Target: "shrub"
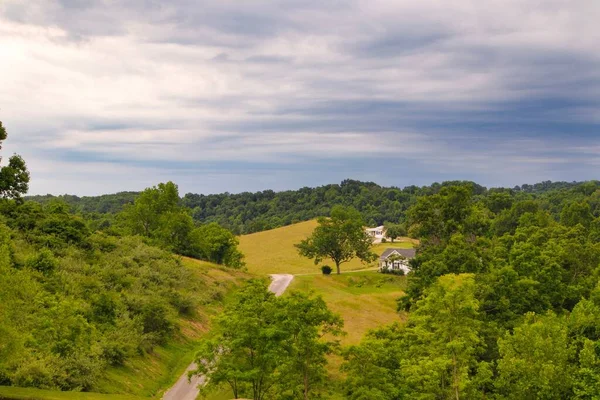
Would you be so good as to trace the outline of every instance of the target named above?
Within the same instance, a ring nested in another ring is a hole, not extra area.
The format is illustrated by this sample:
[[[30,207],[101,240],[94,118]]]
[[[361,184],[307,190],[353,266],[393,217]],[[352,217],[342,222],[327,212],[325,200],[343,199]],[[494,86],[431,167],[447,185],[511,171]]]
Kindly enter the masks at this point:
[[[331,267],[327,265],[323,265],[321,268],[323,275],[330,275],[332,271],[332,269]]]
[[[385,268],[380,271],[380,272],[386,274],[396,275],[403,276],[405,275],[405,271],[402,269],[394,270]]]
[[[387,239],[386,238],[382,238],[381,241],[381,243],[386,243],[387,241]]]
[[[49,274],[53,272],[57,267],[58,263],[52,252],[46,249],[42,249],[38,254],[34,256],[27,260],[26,266],[32,269],[36,270],[45,274]]]

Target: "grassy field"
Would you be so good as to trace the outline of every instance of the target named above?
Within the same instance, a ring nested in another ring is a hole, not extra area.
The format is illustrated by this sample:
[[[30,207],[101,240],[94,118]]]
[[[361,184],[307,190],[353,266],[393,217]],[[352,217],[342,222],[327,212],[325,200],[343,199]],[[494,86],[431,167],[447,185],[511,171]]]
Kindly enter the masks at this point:
[[[274,273],[304,274],[311,273],[320,273],[319,266],[315,265],[313,261],[299,256],[294,245],[309,236],[317,225],[316,219],[267,231],[246,235],[240,237],[240,250],[245,254],[248,270],[252,273],[263,275]],[[402,239],[393,243],[376,244],[373,248],[374,253],[381,254],[385,248],[391,247],[402,248],[413,248],[413,242],[409,239]],[[342,264],[342,270],[355,270],[371,268],[377,266],[377,262],[370,264],[364,264],[357,260],[353,260],[348,263]],[[331,261],[326,260],[321,263],[335,267]]]
[[[404,316],[399,315],[396,311],[396,299],[403,294],[406,286],[406,278],[402,276],[388,275],[373,271],[360,271],[337,275],[312,275],[296,276],[287,291],[297,291],[312,292],[323,297],[330,309],[344,317],[344,329],[348,334],[341,339],[342,345],[358,344],[364,336],[367,331],[397,321],[404,321]],[[344,399],[341,393],[334,393],[339,390],[344,378],[339,369],[343,361],[340,356],[329,356],[328,361],[329,380],[332,382],[331,389],[335,392],[325,398],[332,400]]]
[[[348,334],[342,340],[343,344],[357,344],[368,330],[396,321],[400,322],[401,318],[396,311],[396,299],[403,294],[406,286],[406,277],[382,274],[375,271],[361,271],[337,275],[314,275],[296,276],[287,291],[296,291],[313,292],[323,297],[331,310],[342,315],[345,322],[345,330]]]
[[[145,398],[128,395],[100,394],[96,393],[64,392],[52,391],[28,388],[21,388],[0,386],[0,399],[37,400],[142,400]]]

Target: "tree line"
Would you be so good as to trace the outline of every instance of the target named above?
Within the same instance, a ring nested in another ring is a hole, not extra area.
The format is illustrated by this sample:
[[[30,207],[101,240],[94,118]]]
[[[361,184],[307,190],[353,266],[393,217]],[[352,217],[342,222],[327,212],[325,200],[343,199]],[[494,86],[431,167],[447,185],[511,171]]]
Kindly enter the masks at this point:
[[[366,224],[370,226],[378,226],[384,224],[405,224],[407,210],[416,203],[417,198],[437,193],[445,187],[460,184],[470,186],[475,196],[489,196],[496,192],[496,202],[503,201],[502,192],[512,199],[541,199],[543,208],[548,208],[554,214],[560,206],[560,194],[586,184],[573,182],[544,182],[533,185],[517,186],[511,189],[489,189],[472,182],[449,181],[421,187],[409,186],[402,188],[381,186],[371,182],[363,182],[347,179],[338,184],[278,192],[267,190],[253,193],[247,192],[236,194],[225,193],[208,195],[188,193],[181,198],[180,205],[188,209],[196,222],[204,224],[214,222],[236,234],[246,234],[275,228],[324,216],[329,216],[334,206],[352,207],[360,212]],[[139,194],[134,192],[122,192],[117,194],[86,197],[79,197],[71,195],[57,196],[71,206],[75,212],[93,215],[104,220],[106,224],[111,222],[110,216],[119,212],[128,204],[133,203]],[[47,194],[46,196],[32,196],[28,198],[37,202],[45,203],[56,198]]]

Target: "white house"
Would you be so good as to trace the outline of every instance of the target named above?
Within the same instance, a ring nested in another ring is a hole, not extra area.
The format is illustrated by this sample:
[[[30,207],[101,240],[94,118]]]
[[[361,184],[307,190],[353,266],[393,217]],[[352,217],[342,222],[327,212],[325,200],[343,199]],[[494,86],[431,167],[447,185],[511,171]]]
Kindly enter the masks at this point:
[[[415,249],[407,249],[387,248],[382,254],[379,259],[379,271],[392,271],[403,270],[406,275],[410,271],[410,267],[408,261],[415,257],[416,251]]]
[[[386,230],[385,232],[385,228],[384,225],[373,228],[366,228],[365,231],[368,235],[372,237],[374,243],[380,243],[383,238],[385,238]]]

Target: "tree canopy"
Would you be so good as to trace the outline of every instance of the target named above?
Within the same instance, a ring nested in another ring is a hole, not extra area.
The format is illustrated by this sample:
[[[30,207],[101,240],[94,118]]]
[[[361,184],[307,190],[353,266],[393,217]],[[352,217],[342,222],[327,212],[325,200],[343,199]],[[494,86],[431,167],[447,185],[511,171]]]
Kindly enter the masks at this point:
[[[332,313],[321,298],[293,292],[290,296],[279,298],[267,290],[266,282],[253,280],[241,289],[234,303],[229,304],[215,322],[214,337],[205,341],[197,355],[198,369],[192,373],[206,375],[208,383],[203,391],[208,392],[223,386],[230,388],[235,398],[249,397],[255,400],[272,399],[311,399],[324,389],[326,374],[325,366],[327,362],[325,356],[334,352],[338,344],[334,337],[341,335],[343,323],[340,317]]]
[[[0,197],[9,199],[22,200],[22,196],[26,194],[29,188],[30,175],[27,169],[25,161],[19,155],[15,154],[10,157],[7,165],[0,167]],[[7,139],[7,131],[0,120],[0,151],[2,148],[3,141]],[[2,161],[2,157],[0,155],[0,162]]]

